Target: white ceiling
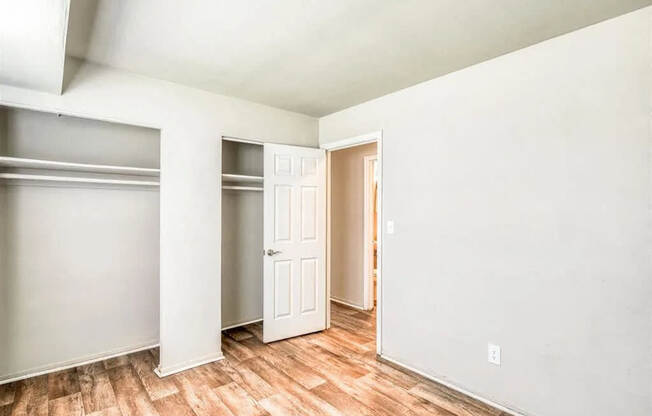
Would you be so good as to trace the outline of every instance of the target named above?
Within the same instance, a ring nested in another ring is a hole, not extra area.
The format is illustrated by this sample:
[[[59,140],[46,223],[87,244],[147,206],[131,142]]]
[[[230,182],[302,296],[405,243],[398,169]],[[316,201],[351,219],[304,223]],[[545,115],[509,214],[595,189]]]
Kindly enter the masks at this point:
[[[321,116],[585,26],[652,4],[652,0],[245,0],[193,0],[177,1],[143,0],[72,0],[68,36],[67,53],[72,56],[142,74],[315,116]]]
[[[22,1],[0,0],[0,84],[5,84],[59,94],[61,94],[66,41],[66,32],[69,0],[26,0]]]

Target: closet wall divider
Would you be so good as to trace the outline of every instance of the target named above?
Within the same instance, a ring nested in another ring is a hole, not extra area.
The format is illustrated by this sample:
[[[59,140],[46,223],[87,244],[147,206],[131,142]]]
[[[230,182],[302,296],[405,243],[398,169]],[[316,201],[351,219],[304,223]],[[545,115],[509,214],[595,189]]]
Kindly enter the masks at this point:
[[[159,341],[159,176],[160,134],[158,130],[0,106],[0,382],[81,362],[157,345]]]
[[[222,141],[222,294],[222,328],[225,329],[262,320],[263,312],[263,145],[258,143],[224,137]]]

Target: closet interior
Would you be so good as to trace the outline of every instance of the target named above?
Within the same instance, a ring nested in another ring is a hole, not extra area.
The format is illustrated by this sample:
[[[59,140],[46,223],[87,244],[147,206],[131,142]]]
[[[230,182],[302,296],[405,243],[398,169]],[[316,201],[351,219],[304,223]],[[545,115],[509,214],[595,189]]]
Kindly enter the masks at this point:
[[[0,107],[0,380],[7,379],[156,345],[159,338],[159,216],[160,130],[7,107]]]
[[[263,147],[260,143],[224,137],[222,141],[222,241],[221,245],[222,259],[222,328],[227,329],[262,320],[263,312]]]

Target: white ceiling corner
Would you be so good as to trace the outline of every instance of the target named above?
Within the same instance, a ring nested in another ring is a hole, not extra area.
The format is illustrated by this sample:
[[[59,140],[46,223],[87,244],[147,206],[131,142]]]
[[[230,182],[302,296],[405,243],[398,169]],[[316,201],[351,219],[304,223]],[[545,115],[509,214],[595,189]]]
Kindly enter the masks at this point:
[[[4,84],[52,93],[61,94],[64,70],[66,38],[70,0],[24,0],[20,1],[0,0],[0,84]]]

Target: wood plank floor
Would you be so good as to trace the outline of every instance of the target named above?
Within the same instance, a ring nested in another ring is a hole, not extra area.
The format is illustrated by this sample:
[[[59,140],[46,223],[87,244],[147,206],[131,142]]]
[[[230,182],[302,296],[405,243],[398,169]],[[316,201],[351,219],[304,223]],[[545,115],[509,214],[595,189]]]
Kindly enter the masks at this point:
[[[414,374],[375,359],[375,314],[352,309],[332,303],[332,328],[327,331],[265,345],[261,342],[262,325],[252,325],[227,331],[223,335],[223,350],[227,359],[160,379],[152,371],[158,359],[158,350],[145,351],[67,370],[0,386],[0,416],[90,415],[97,416],[160,415],[180,416],[337,415],[393,416],[400,415],[475,416],[502,416],[506,414]]]

